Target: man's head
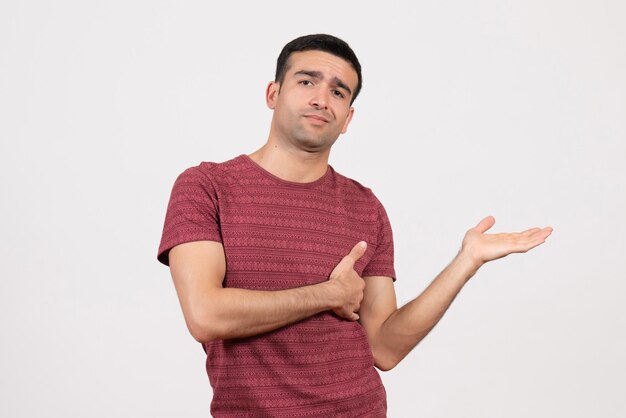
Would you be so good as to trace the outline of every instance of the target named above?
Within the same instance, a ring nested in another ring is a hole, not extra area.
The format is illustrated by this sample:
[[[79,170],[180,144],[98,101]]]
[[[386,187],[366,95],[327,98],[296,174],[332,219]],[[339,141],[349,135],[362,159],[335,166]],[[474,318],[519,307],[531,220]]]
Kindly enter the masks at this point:
[[[323,34],[313,34],[296,38],[284,46],[277,60],[275,81],[282,85],[285,75],[290,67],[290,58],[293,53],[316,50],[328,53],[336,56],[348,62],[352,67],[356,73],[358,78],[358,83],[352,94],[349,104],[352,104],[360,92],[362,85],[362,81],[361,66],[355,53],[345,41],[331,35]]]
[[[328,35],[309,35],[290,42],[283,49],[278,60],[276,80],[269,83],[266,92],[266,103],[273,111],[270,141],[312,153],[328,153],[340,134],[345,133],[354,113],[352,103],[360,88],[360,66],[354,54],[345,42]]]

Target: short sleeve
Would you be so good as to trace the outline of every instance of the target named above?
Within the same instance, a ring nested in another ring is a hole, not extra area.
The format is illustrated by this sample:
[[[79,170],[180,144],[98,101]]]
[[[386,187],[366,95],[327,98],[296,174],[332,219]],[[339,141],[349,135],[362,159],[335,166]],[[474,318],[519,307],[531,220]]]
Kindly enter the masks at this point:
[[[396,275],[394,267],[394,251],[393,236],[390,222],[386,212],[382,204],[378,201],[378,236],[373,256],[362,272],[362,277],[371,276],[385,276],[393,278],[394,282],[396,279]]]
[[[158,261],[169,266],[169,251],[175,246],[187,242],[207,240],[222,242],[219,220],[219,214],[218,197],[214,185],[209,176],[212,167],[204,165],[187,169],[179,175],[174,184],[167,209],[161,240],[158,250],[157,257]]]

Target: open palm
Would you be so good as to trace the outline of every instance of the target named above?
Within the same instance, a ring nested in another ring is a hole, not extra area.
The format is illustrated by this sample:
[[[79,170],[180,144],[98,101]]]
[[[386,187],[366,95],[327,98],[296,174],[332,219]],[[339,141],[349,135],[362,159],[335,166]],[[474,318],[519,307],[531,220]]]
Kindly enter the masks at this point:
[[[474,260],[480,265],[490,261],[504,257],[512,253],[523,253],[545,242],[546,238],[551,234],[553,229],[551,227],[539,228],[535,227],[521,232],[512,233],[485,234],[495,223],[495,217],[489,216],[482,220],[474,227],[467,231],[464,237],[461,251],[465,251]]]

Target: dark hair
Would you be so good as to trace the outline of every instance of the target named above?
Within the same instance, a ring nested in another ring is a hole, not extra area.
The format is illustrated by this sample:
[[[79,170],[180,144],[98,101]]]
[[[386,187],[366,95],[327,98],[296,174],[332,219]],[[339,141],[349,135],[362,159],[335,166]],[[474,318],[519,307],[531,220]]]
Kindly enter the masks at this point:
[[[357,98],[362,86],[362,81],[361,66],[354,52],[346,42],[334,36],[325,34],[313,34],[296,38],[285,45],[282,50],[277,60],[275,81],[282,84],[286,73],[288,69],[288,61],[292,53],[314,50],[318,50],[332,54],[349,62],[357,73],[358,79],[358,83],[351,100],[351,104]]]

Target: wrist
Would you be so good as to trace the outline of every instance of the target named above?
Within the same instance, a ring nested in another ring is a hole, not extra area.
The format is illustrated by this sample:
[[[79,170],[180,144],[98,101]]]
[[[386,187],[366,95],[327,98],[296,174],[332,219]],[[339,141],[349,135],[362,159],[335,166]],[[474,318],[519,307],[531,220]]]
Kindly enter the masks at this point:
[[[467,272],[468,280],[477,272],[480,267],[485,264],[482,260],[478,260],[468,251],[461,249],[458,253],[455,258],[455,262],[459,264],[462,269]]]
[[[339,293],[336,284],[332,281],[328,281],[322,282],[316,285],[314,285],[317,289],[318,298],[324,310],[331,310],[341,306],[338,295]]]

